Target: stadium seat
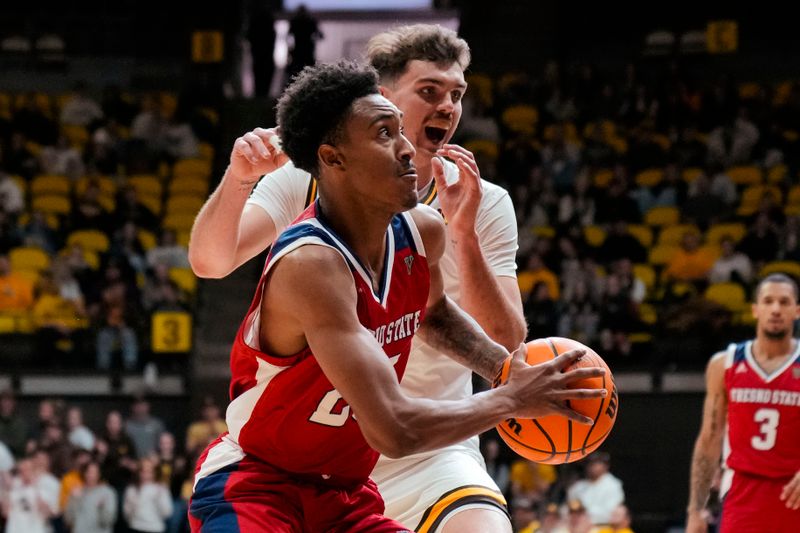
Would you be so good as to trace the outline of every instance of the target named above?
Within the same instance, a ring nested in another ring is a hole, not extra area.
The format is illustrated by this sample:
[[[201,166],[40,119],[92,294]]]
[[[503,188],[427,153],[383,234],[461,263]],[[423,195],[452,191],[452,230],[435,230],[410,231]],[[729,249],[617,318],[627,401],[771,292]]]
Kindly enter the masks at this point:
[[[785,164],[780,164],[767,169],[767,183],[774,185],[779,185],[783,183],[788,177],[788,168]]]
[[[759,272],[759,277],[763,277],[773,273],[783,273],[791,276],[800,281],[800,263],[792,261],[773,261],[763,266]]]
[[[640,224],[629,224],[627,227],[627,231],[632,235],[646,248],[650,248],[653,243],[653,230],[648,226]]]
[[[214,154],[215,156],[215,151],[213,147],[210,143],[202,142],[199,145],[199,155],[200,159],[202,159],[206,161],[213,162]]]
[[[536,126],[539,119],[539,112],[535,107],[528,105],[521,104],[508,107],[502,112],[501,119],[501,123],[507,128],[515,133],[526,134],[533,134],[536,130]]]
[[[60,221],[58,216],[52,213],[45,213],[45,222],[49,228],[54,230],[58,230],[60,226]],[[30,222],[31,218],[31,213],[24,212],[20,215],[18,219],[18,223],[20,227],[24,227]]]
[[[639,307],[639,316],[642,321],[648,325],[652,325],[656,323],[657,319],[657,313],[655,307],[649,304],[641,304]]]
[[[194,295],[196,293],[197,285],[197,279],[196,277],[190,268],[171,268],[169,271],[169,278],[176,283],[180,289],[184,291],[190,295]]]
[[[77,243],[81,245],[86,250],[97,252],[104,252],[108,251],[110,244],[108,237],[102,232],[98,230],[88,230],[77,230],[70,233],[67,239],[67,245],[71,246]]]
[[[485,74],[479,73],[467,73],[465,78],[470,88],[470,92],[474,91],[477,94],[484,106],[491,107],[493,103],[493,81],[491,77]]]
[[[9,260],[11,265],[11,269],[15,271],[20,270],[33,270],[39,272],[49,267],[51,262],[49,254],[40,248],[32,246],[22,246],[13,248],[9,252]]]
[[[551,239],[555,237],[556,233],[555,229],[550,226],[535,226],[530,229],[532,234],[536,235],[538,237],[547,238]]]
[[[727,309],[734,312],[741,312],[749,305],[747,301],[745,290],[742,286],[736,283],[724,282],[722,283],[715,283],[709,286],[705,291],[704,298],[717,303],[723,306]]]
[[[67,139],[72,147],[82,150],[89,140],[89,132],[85,127],[77,125],[61,125],[61,132]]]
[[[718,245],[722,238],[726,236],[730,236],[736,242],[740,241],[746,233],[747,229],[743,223],[719,223],[711,226],[707,231],[705,239],[707,243]]]
[[[170,196],[167,201],[166,208],[166,214],[181,213],[190,213],[196,215],[199,211],[205,201],[205,197],[201,197],[196,195],[190,195],[183,194],[179,195]]]
[[[653,207],[645,213],[644,222],[649,226],[667,226],[677,224],[680,219],[680,213],[678,209],[674,207],[665,206]]]
[[[103,196],[109,196],[113,198],[117,191],[117,186],[113,179],[107,176],[83,176],[75,183],[75,190],[78,195],[82,195],[91,181],[97,184]]]
[[[157,245],[157,240],[155,235],[151,232],[143,229],[138,229],[137,235],[143,247],[146,251],[149,250]]]
[[[684,181],[688,183],[692,183],[700,175],[704,174],[703,169],[696,167],[690,167],[682,170],[681,176]]]
[[[31,181],[30,188],[30,192],[32,196],[54,195],[60,195],[69,196],[71,189],[71,183],[68,177],[60,175],[38,175]]]
[[[148,196],[159,197],[162,195],[163,189],[162,185],[157,176],[149,174],[140,174],[128,177],[126,181],[127,184],[133,186],[136,191],[138,196]]]
[[[180,178],[175,178],[170,182],[169,189],[170,196],[178,194],[193,194],[205,197],[208,193],[209,185],[206,178],[192,177],[184,177]]]
[[[589,245],[593,247],[598,247],[602,245],[606,238],[606,232],[602,227],[593,225],[584,227],[584,238]]]
[[[163,221],[163,227],[173,229],[177,231],[186,230],[190,230],[194,222],[195,217],[197,213],[172,213],[166,215]]]
[[[635,183],[641,187],[653,187],[662,181],[664,174],[663,170],[658,168],[652,168],[650,169],[644,170],[638,173],[635,178]]]
[[[745,188],[741,196],[740,207],[753,206],[757,208],[764,195],[770,194],[778,204],[782,203],[782,192],[776,185],[752,185]]]
[[[690,232],[697,234],[701,233],[699,229],[695,224],[678,224],[676,225],[663,227],[659,234],[658,241],[658,245],[670,245],[675,246],[679,245],[685,233]]]
[[[464,143],[463,147],[476,155],[482,154],[492,160],[496,160],[499,154],[499,149],[497,143],[493,141],[485,139],[474,139]]]
[[[598,188],[607,188],[610,182],[613,177],[613,171],[609,169],[598,169],[595,173],[592,179],[593,185]]]
[[[761,183],[763,179],[763,174],[760,168],[752,165],[748,166],[742,166],[732,167],[726,170],[726,173],[736,185],[757,185]]]
[[[161,198],[159,197],[147,195],[138,196],[138,201],[142,203],[146,207],[154,214],[157,216],[160,216],[162,212],[162,205]]]
[[[61,196],[48,195],[34,197],[31,202],[32,209],[35,211],[59,215],[68,215],[71,210],[71,203],[69,197]]]
[[[677,251],[679,247],[667,245],[657,245],[649,250],[648,255],[648,261],[650,265],[659,266],[667,264],[672,258]]]
[[[203,159],[182,159],[175,163],[172,170],[173,179],[187,177],[197,177],[208,178],[211,174],[211,163]]]

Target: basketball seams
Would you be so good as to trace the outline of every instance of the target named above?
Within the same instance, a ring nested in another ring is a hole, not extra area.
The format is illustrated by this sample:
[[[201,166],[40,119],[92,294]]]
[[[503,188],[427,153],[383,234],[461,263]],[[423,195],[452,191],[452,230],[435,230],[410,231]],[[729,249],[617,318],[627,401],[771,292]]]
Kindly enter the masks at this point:
[[[507,420],[496,425],[501,435],[515,452],[536,462],[551,464],[560,464],[581,459],[593,452],[606,439],[614,425],[616,417],[606,415],[608,423],[599,423],[610,405],[613,397],[609,397],[601,398],[592,424],[578,429],[571,420],[565,418],[566,427],[554,425],[552,421],[542,422],[536,419],[516,419],[515,423],[522,427],[522,436],[533,443],[523,441],[520,436],[513,432]],[[547,356],[551,352],[554,358],[558,357],[560,348],[564,348],[565,352],[582,346],[574,340],[555,337],[528,342],[529,349],[540,351],[538,356],[529,355],[532,360],[529,364],[548,361]],[[605,370],[598,385],[607,390],[609,386],[614,387],[613,377],[608,366],[598,354],[586,346],[587,352],[580,360],[580,366],[573,364],[574,368],[587,367],[599,367]],[[567,450],[559,450],[549,432],[553,430],[566,445]],[[546,443],[541,441],[541,437],[532,437],[538,433],[546,438]],[[606,430],[600,435],[596,434],[602,426]],[[572,408],[572,401],[566,400],[565,404]],[[567,342],[566,346],[558,346],[559,341]],[[544,445],[551,449],[540,449]]]

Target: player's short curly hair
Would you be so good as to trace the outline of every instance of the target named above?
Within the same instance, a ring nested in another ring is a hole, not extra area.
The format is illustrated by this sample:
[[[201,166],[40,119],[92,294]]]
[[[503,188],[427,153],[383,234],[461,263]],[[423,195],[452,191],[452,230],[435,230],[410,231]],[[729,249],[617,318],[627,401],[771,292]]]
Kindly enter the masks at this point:
[[[318,176],[319,170],[317,152],[320,145],[327,143],[335,144],[341,135],[343,122],[351,110],[352,105],[358,98],[379,93],[377,72],[371,67],[353,62],[340,62],[335,64],[323,64],[307,67],[294,78],[277,103],[277,122],[283,149],[297,167]]]
[[[381,81],[385,83],[394,81],[405,72],[409,62],[413,60],[428,61],[447,66],[457,63],[463,71],[469,67],[471,56],[469,47],[465,40],[459,37],[455,31],[433,24],[415,24],[396,27],[373,36],[367,44],[367,58],[371,65],[378,71]]]

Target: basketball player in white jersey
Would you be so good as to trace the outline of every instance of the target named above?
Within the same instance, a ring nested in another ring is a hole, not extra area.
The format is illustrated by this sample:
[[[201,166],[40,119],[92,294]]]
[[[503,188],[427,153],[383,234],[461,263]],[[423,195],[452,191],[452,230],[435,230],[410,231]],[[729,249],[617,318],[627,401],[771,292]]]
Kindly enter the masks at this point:
[[[440,211],[447,222],[447,248],[440,263],[445,283],[445,292],[473,317],[493,339],[512,351],[525,337],[526,329],[516,277],[517,230],[515,212],[505,190],[482,179],[472,154],[460,146],[447,144],[461,119],[461,100],[467,88],[463,73],[471,61],[468,45],[453,32],[433,25],[413,25],[387,31],[373,37],[368,44],[369,62],[380,72],[382,93],[402,110],[406,136],[415,144],[419,199]],[[260,181],[246,177],[231,166],[195,221],[189,251],[190,262],[198,277],[222,278],[265,249],[316,196],[316,182],[309,174],[297,169],[280,150],[275,131],[258,128],[242,137],[248,145],[245,162],[264,176]],[[420,532],[460,533],[511,532],[505,499],[485,469],[476,437],[455,446],[400,459],[381,458],[372,474],[386,503],[386,514]],[[459,399],[472,394],[471,370],[490,380],[499,362],[486,360],[484,353],[459,361],[443,356],[416,338],[402,386],[408,395],[438,399]]]

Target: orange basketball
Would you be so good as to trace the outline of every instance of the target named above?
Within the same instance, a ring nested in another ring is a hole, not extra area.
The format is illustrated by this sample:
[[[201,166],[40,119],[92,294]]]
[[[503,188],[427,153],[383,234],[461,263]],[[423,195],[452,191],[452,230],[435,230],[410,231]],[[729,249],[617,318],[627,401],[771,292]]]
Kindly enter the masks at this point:
[[[591,425],[576,423],[560,415],[554,415],[533,419],[508,419],[496,426],[501,438],[518,454],[537,463],[560,464],[580,460],[598,448],[609,434],[615,422],[619,404],[617,390],[610,370],[601,357],[592,349],[576,341],[567,338],[551,337],[527,342],[527,363],[531,365],[551,360],[558,355],[574,349],[584,349],[587,353],[565,370],[583,367],[600,367],[606,370],[605,376],[576,381],[569,384],[573,388],[605,388],[608,392],[607,397],[582,400],[568,400],[569,406],[584,415],[591,417],[595,422]],[[507,380],[510,364],[505,364],[501,372],[498,382],[503,383]]]

